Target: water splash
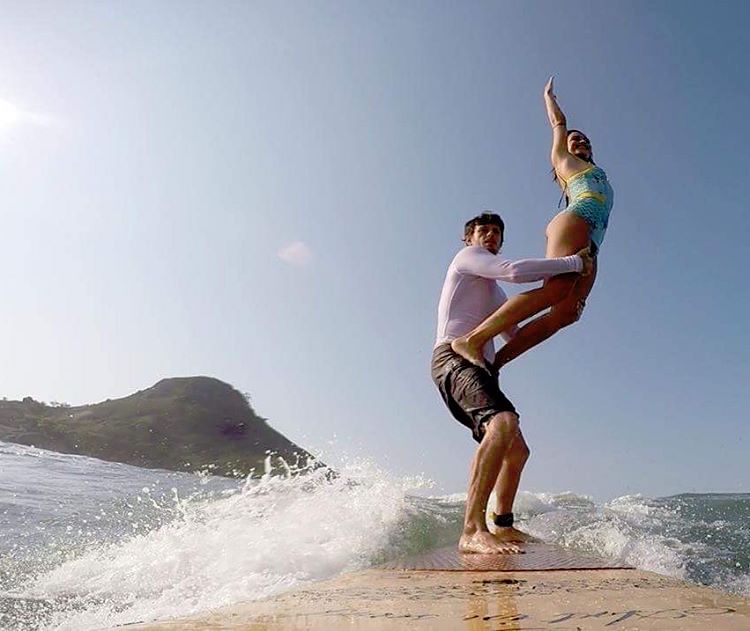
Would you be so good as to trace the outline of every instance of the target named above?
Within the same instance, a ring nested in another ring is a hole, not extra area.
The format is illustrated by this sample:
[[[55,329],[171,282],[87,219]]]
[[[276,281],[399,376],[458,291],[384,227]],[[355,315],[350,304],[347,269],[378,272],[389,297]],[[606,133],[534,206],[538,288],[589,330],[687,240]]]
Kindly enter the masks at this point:
[[[300,476],[292,467],[287,475],[242,481],[218,478],[205,473],[192,475],[142,469],[0,443],[0,461],[5,475],[0,490],[0,627],[29,631],[50,629],[82,631],[194,613],[275,594],[314,581],[458,541],[466,499],[465,493],[428,498],[429,480],[394,476],[363,459],[344,459],[338,477],[321,468]],[[521,528],[546,541],[668,575],[718,587],[726,591],[750,595],[750,496],[684,496],[656,499],[631,494],[603,504],[576,493],[521,493],[514,508]]]
[[[58,608],[48,619],[47,628],[79,630],[193,613],[272,595],[302,584],[366,566],[393,547],[393,533],[420,511],[407,501],[407,491],[426,485],[421,478],[395,479],[367,462],[350,463],[333,479],[325,469],[280,476],[267,475],[216,494],[180,497],[175,488],[170,510],[174,517],[170,522],[144,534],[137,534],[122,542],[95,546],[38,578],[22,592],[24,598],[54,601]]]

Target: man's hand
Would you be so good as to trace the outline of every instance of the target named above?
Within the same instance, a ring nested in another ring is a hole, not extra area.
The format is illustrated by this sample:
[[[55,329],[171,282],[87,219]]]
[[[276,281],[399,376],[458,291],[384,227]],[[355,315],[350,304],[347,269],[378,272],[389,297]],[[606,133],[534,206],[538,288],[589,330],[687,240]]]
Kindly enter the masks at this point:
[[[591,254],[590,248],[587,247],[582,249],[576,253],[582,259],[583,267],[581,273],[580,271],[581,276],[587,276],[591,274],[593,270],[594,260]]]

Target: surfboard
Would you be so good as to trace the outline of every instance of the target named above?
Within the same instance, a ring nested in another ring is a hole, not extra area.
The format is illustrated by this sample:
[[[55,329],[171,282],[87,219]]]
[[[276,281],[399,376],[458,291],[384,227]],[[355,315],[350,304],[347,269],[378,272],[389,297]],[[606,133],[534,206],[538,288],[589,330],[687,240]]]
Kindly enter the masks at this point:
[[[748,631],[750,627],[750,600],[581,554],[555,546],[540,543],[523,545],[525,555],[465,555],[453,546],[319,582],[267,599],[233,606],[194,617],[126,626],[141,631],[196,631],[201,630],[286,631],[393,630],[397,629],[491,631],[551,630],[580,631],[593,629],[674,631],[706,629]]]

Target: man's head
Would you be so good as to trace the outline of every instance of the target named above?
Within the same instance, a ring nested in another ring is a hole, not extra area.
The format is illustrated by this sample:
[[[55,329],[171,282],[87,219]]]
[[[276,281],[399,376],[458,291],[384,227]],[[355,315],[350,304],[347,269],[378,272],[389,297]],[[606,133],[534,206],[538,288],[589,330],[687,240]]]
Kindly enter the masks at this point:
[[[485,248],[494,254],[498,254],[504,239],[504,223],[499,215],[489,212],[485,212],[465,222],[464,241],[467,245],[481,246]]]

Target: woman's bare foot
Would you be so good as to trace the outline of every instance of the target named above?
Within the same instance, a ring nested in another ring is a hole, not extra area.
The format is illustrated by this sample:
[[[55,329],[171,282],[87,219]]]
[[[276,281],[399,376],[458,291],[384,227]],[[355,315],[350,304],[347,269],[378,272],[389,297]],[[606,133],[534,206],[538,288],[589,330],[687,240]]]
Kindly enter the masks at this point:
[[[481,348],[476,348],[470,344],[467,337],[463,336],[455,339],[451,343],[451,347],[453,351],[470,362],[484,369],[486,369],[485,361],[482,353]]]
[[[501,541],[489,532],[485,531],[478,531],[472,534],[462,534],[458,546],[460,551],[464,553],[487,554],[518,554],[523,552],[515,543]]]
[[[497,539],[503,542],[526,543],[539,543],[542,541],[513,527],[496,527],[493,534]]]

